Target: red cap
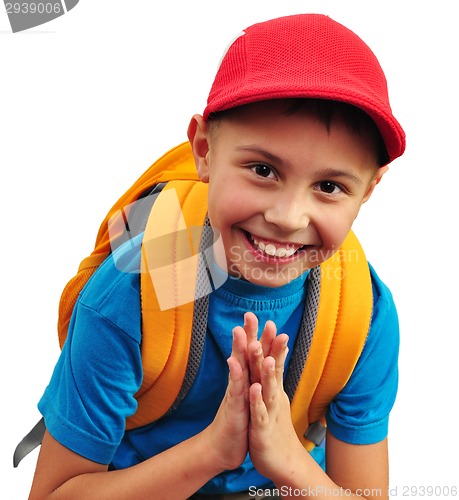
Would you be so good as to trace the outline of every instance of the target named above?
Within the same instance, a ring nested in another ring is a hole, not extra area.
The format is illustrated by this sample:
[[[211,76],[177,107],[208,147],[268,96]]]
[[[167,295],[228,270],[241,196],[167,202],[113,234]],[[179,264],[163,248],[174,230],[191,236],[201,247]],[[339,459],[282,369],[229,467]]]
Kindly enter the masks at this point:
[[[207,105],[203,115],[205,120],[212,113],[259,101],[282,98],[316,98],[346,102],[364,110],[374,121],[380,131],[391,161],[402,155],[405,149],[405,133],[393,115],[389,102],[386,78],[376,57],[368,46],[356,34],[327,16],[319,14],[301,14],[283,17],[256,24],[246,29],[234,40],[223,57],[208,98]]]

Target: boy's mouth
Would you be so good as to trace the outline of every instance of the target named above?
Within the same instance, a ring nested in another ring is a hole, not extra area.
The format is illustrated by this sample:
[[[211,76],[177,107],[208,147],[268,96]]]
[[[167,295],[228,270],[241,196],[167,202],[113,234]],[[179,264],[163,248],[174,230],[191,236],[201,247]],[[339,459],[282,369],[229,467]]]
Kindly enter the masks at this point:
[[[257,250],[268,257],[286,258],[286,259],[291,257],[305,247],[307,245],[302,245],[293,243],[277,242],[265,239],[251,234],[244,230],[245,235],[252,245]]]

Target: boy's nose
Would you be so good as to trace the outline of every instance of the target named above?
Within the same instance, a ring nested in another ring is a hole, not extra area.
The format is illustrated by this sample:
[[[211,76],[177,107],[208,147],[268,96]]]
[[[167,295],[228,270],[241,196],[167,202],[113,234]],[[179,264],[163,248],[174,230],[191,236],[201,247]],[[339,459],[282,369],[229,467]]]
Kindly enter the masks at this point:
[[[291,196],[284,196],[286,197],[277,199],[265,212],[264,216],[266,221],[277,226],[286,233],[291,232],[306,228],[310,222],[310,216],[304,199],[299,200]]]

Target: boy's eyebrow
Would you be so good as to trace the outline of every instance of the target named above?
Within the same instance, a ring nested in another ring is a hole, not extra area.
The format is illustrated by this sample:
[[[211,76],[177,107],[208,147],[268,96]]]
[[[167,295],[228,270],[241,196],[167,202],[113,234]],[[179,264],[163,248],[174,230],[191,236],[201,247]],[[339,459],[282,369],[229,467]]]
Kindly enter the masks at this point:
[[[249,145],[245,146],[240,146],[236,148],[236,151],[247,152],[251,152],[259,154],[269,160],[278,163],[283,163],[282,159],[279,157],[260,147],[256,145]]]
[[[356,175],[351,171],[332,168],[326,168],[320,172],[322,177],[334,179],[339,178],[346,178],[350,180],[359,185],[363,183],[362,179]],[[285,162],[282,159],[266,150],[255,145],[250,145],[248,146],[240,146],[236,148],[236,151],[247,152],[252,152],[257,153],[269,160],[278,164]]]
[[[354,182],[359,185],[363,183],[362,179],[349,170],[341,170],[332,168],[328,168],[320,172],[324,177],[333,178],[346,178]]]

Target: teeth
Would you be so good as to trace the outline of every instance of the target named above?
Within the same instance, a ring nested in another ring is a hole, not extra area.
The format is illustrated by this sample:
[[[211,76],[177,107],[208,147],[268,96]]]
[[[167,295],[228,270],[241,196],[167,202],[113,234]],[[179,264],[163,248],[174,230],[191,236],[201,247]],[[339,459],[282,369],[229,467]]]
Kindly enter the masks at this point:
[[[275,253],[276,257],[282,257],[286,256],[287,252],[287,249],[280,247],[282,248],[278,248]]]
[[[267,254],[271,256],[274,256],[276,253],[276,248],[273,244],[269,244],[265,246],[264,251]]]
[[[290,257],[295,253],[296,249],[292,247],[288,248],[282,247],[276,247],[274,244],[270,243],[265,244],[263,241],[260,241],[256,238],[251,239],[256,247],[257,246],[259,250],[265,253],[270,256],[275,256],[280,258],[285,257]]]

